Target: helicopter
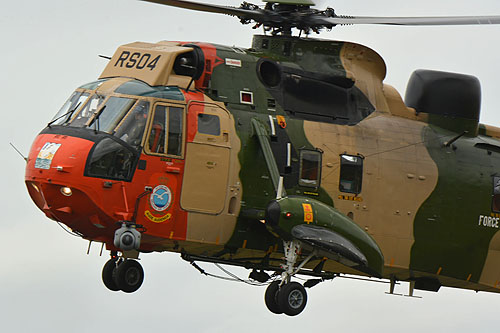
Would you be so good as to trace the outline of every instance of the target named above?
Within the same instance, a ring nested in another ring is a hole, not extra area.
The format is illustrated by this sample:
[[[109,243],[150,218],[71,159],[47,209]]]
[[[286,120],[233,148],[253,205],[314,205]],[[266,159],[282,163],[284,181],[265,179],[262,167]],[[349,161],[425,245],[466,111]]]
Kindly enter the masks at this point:
[[[245,3],[239,8],[180,1],[150,1],[169,5],[237,16],[243,22],[262,26],[267,34],[255,36],[251,49],[187,42],[131,43],[119,48],[98,80],[78,88],[34,142],[28,160],[25,181],[35,204],[51,219],[64,223],[83,238],[105,244],[111,255],[102,272],[103,283],[113,291],[134,292],[141,286],[144,272],[136,259],[140,253],[173,251],[189,262],[212,262],[251,268],[251,279],[270,283],[264,298],[269,311],[294,316],[303,311],[308,297],[304,288],[346,274],[389,279],[392,293],[396,281],[410,281],[410,288],[437,291],[442,285],[498,293],[495,248],[499,217],[498,158],[500,129],[479,124],[480,85],[474,76],[419,70],[411,77],[404,103],[398,92],[384,83],[385,63],[376,52],[362,45],[291,36],[294,28],[306,35],[341,24],[371,23],[394,24],[449,24],[498,23],[498,17],[426,18],[361,18],[337,16],[333,10],[316,11],[311,1],[272,1],[263,8]],[[299,274],[314,277],[302,285],[290,279]]]

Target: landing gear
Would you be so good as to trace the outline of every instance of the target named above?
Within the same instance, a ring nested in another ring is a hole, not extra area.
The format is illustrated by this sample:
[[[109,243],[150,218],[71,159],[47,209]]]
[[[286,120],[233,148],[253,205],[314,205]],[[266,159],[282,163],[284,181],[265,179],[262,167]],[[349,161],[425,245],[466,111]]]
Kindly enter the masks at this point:
[[[306,305],[307,301],[307,294],[305,288],[300,284],[296,282],[290,282],[282,287],[278,294],[278,304],[280,308],[283,312],[289,316],[293,316],[297,315],[302,312]]]
[[[265,294],[265,302],[268,309],[272,312],[276,314],[284,313],[289,316],[294,316],[300,314],[304,309],[307,302],[307,294],[304,286],[296,282],[291,282],[291,277],[297,273],[315,254],[313,251],[297,268],[294,268],[296,262],[298,258],[298,254],[301,249],[301,245],[299,241],[294,240],[290,241],[284,242],[284,249],[286,262],[283,266],[284,270],[281,277],[282,280],[277,280],[271,283],[268,287]]]
[[[144,277],[144,272],[142,267],[138,261],[134,260],[129,260],[118,258],[111,258],[104,266],[102,272],[102,279],[105,286],[112,291],[123,291],[127,293],[131,293],[137,291],[142,284]]]
[[[265,303],[268,309],[273,313],[278,314],[282,314],[283,312],[278,304],[278,294],[280,290],[279,288],[280,286],[281,281],[280,280],[276,280],[271,283],[267,288],[265,294]]]
[[[114,272],[113,276],[116,284],[121,290],[127,293],[132,293],[139,289],[142,284],[144,277],[144,272],[141,265],[137,261],[133,260],[126,260],[119,264]]]
[[[278,280],[271,283],[266,290],[265,297],[265,303],[267,307],[272,313],[279,314],[283,313],[289,316],[294,316],[300,314],[305,308],[307,301],[307,294],[305,288],[300,284],[296,282],[291,282],[284,284],[280,287],[281,280]]]
[[[120,289],[116,284],[113,278],[113,271],[116,269],[117,265],[117,258],[111,258],[111,259],[107,261],[103,268],[102,273],[102,279],[104,284],[109,290],[114,291],[119,291]]]

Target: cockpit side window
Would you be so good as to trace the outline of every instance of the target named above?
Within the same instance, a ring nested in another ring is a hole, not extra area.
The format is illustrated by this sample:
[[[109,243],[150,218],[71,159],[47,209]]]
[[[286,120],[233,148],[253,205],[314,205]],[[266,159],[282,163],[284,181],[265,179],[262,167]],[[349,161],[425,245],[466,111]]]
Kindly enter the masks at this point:
[[[105,97],[96,94],[91,97],[76,116],[72,119],[70,126],[75,127],[84,127],[90,119],[99,108],[103,101],[104,101]]]
[[[149,107],[150,103],[146,101],[139,101],[123,120],[113,134],[116,137],[120,139],[135,148],[139,149],[141,145],[144,132],[147,121]]]
[[[169,129],[168,138],[168,145],[167,154],[180,156],[182,153],[182,143],[183,121],[183,116],[182,109],[177,107],[169,107],[168,118]]]
[[[54,117],[50,123],[54,125],[62,125],[68,122],[71,118],[74,113],[85,103],[90,94],[81,92],[75,91],[65,103]]]
[[[166,106],[158,105],[155,109],[151,130],[149,138],[149,150],[151,153],[164,154],[165,152],[165,139],[166,117]]]
[[[149,153],[167,155],[180,157],[182,155],[183,139],[184,117],[183,109],[178,107],[172,107],[160,104],[155,107],[151,128],[148,139],[147,150]]]

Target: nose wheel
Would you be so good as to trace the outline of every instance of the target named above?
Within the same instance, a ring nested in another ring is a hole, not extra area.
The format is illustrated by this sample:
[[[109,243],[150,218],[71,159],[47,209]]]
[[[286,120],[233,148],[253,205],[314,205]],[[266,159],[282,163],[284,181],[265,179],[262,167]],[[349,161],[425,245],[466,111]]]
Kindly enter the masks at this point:
[[[128,260],[119,258],[112,258],[107,261],[102,270],[102,279],[105,286],[112,291],[122,291],[128,293],[136,292],[142,284],[144,277],[144,272],[142,267],[138,261],[129,259]]]

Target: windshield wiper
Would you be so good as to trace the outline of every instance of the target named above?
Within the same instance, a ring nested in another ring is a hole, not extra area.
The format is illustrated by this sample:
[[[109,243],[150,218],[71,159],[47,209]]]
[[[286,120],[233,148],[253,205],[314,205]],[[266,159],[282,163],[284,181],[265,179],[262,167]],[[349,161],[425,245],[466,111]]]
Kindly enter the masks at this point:
[[[47,124],[47,127],[51,128],[50,127],[51,125],[58,120],[68,115],[71,115],[68,118],[71,118],[71,116],[74,112],[75,111],[78,109],[81,103],[81,100],[75,107],[66,113],[55,119],[54,119]]]
[[[100,116],[106,108],[107,105],[104,105],[99,111],[96,115],[93,122],[95,125],[95,131],[96,133],[100,130],[99,125],[99,118]]]

